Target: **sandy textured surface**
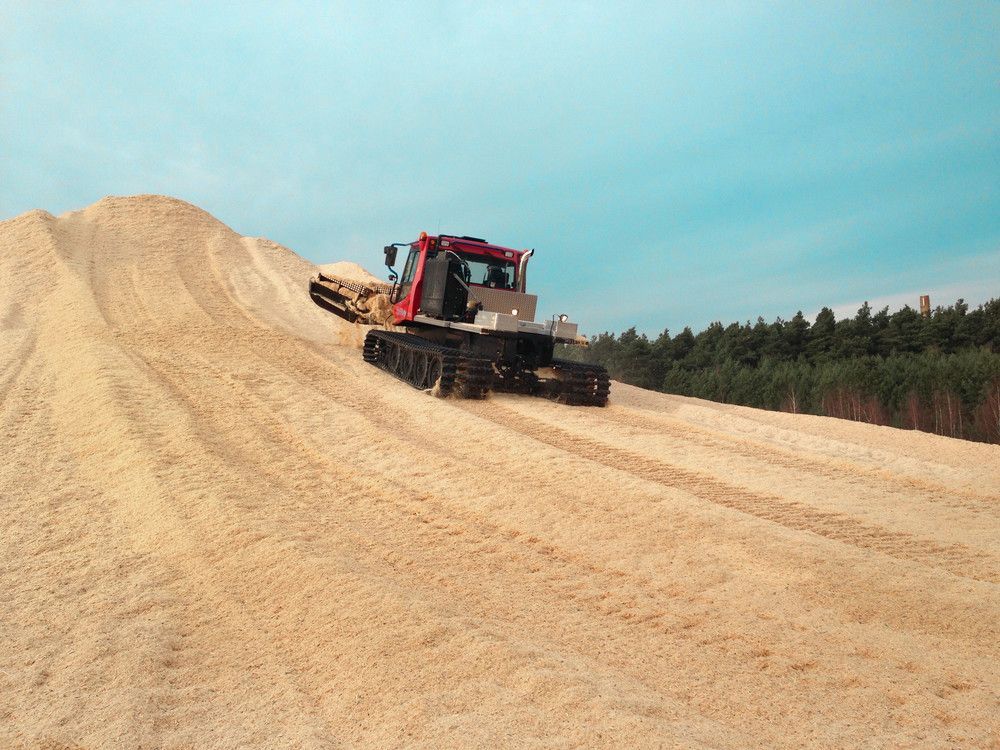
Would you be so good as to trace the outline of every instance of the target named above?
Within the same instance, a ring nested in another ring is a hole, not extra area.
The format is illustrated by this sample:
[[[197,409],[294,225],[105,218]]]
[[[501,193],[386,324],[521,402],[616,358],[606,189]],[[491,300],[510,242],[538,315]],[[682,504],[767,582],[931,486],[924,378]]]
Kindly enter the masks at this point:
[[[607,409],[576,408],[506,394],[475,403],[431,398],[361,362],[361,332],[314,306],[305,291],[314,266],[274,243],[241,237],[193,206],[170,198],[112,198],[58,218],[38,210],[0,224],[0,747],[500,747],[995,746],[1000,739],[1000,448],[810,416],[770,413],[647,392],[616,384]]]
[[[366,269],[356,263],[349,261],[340,261],[332,263],[318,266],[319,270],[323,273],[329,275],[366,282],[380,282],[385,283],[385,280],[375,276]]]

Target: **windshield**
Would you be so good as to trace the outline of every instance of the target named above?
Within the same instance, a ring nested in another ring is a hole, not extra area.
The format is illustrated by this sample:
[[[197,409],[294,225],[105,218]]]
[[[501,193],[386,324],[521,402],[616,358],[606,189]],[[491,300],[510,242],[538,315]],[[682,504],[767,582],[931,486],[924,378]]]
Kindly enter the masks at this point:
[[[502,289],[514,289],[515,267],[514,261],[496,258],[487,258],[477,255],[472,255],[459,251],[455,254],[467,263],[470,278],[465,279],[466,283]]]

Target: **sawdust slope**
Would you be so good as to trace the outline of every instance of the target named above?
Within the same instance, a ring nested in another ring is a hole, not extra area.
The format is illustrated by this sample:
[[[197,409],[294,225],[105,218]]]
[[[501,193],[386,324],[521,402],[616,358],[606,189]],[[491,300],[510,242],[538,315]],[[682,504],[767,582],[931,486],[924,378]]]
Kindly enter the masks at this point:
[[[481,403],[434,400],[361,363],[358,331],[315,307],[304,290],[313,266],[277,244],[238,236],[206,213],[176,199],[144,196],[108,199],[58,219],[40,210],[0,223],[0,563],[0,746],[644,746],[987,745],[997,740],[1000,452],[998,448],[827,419],[767,413],[615,386],[607,410],[575,409],[524,397],[498,396]]]

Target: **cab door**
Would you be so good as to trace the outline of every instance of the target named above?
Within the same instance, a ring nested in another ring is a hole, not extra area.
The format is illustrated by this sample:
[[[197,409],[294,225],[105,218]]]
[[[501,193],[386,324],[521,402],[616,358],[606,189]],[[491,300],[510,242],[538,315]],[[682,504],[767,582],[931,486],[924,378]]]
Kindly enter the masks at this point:
[[[417,269],[420,252],[418,247],[412,247],[407,257],[396,292],[394,303],[402,302],[409,296]]]

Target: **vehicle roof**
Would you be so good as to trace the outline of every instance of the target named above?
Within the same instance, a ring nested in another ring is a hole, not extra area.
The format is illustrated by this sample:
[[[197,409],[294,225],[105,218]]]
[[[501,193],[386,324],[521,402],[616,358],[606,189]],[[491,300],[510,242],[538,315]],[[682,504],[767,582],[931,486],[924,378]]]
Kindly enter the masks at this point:
[[[442,234],[435,236],[430,236],[431,239],[441,239],[450,240],[453,244],[472,249],[481,249],[515,253],[513,257],[518,257],[527,251],[523,249],[517,249],[490,243],[479,238]]]

